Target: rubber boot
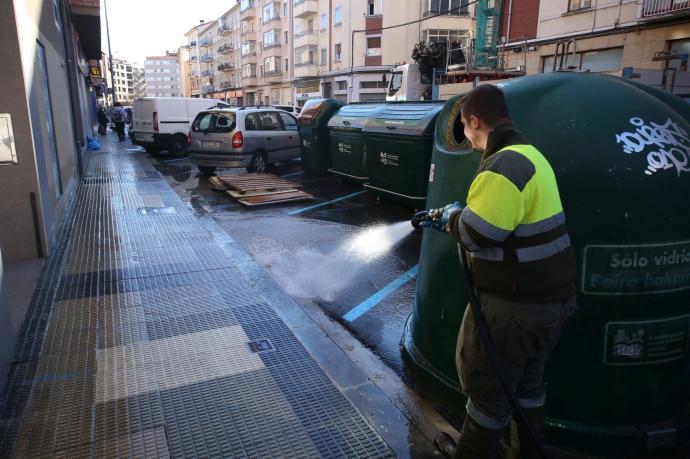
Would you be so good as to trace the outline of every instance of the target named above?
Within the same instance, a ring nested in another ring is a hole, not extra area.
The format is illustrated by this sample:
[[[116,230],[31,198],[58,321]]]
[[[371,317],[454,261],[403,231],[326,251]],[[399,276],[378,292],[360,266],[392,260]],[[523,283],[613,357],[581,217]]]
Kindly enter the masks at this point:
[[[501,434],[504,429],[489,429],[480,425],[468,415],[465,420],[457,445],[455,455],[455,459],[496,459],[498,456],[499,445]]]
[[[531,437],[528,430],[519,422],[514,414],[511,426],[511,455],[512,459],[540,459],[542,455],[539,447]],[[545,408],[543,406],[535,408],[523,408],[528,422],[538,441],[543,445],[545,438],[545,431],[544,427],[545,415]]]
[[[441,432],[435,436],[434,441],[435,446],[442,452],[443,456],[449,459],[453,459],[456,454],[457,446],[455,442],[450,435],[444,432]]]

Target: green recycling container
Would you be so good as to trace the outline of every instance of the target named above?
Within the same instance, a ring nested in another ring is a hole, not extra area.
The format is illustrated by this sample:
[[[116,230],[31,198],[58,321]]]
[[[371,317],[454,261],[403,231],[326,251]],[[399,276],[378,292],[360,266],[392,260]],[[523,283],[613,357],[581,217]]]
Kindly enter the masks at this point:
[[[367,168],[370,178],[364,186],[383,196],[415,208],[422,208],[425,202],[429,175],[429,167],[432,153],[434,128],[437,117],[443,106],[443,102],[389,102],[373,116],[369,117],[362,130],[367,153]]]
[[[368,118],[373,116],[384,107],[384,104],[350,104],[342,107],[330,120],[328,124],[330,141],[331,159],[332,168],[328,170],[335,175],[339,176],[346,180],[358,183],[363,183],[369,180],[367,168],[367,153],[366,146],[363,140],[362,130]]]
[[[328,129],[328,121],[344,103],[334,99],[311,99],[306,102],[298,118],[298,122],[301,142],[301,157],[304,172],[311,175],[326,175],[330,166],[330,155]]]
[[[563,334],[548,363],[545,375],[547,387],[547,444],[597,453],[635,454],[658,449],[674,448],[690,440],[690,359],[688,355],[690,317],[690,106],[681,99],[647,86],[603,74],[566,72],[523,77],[500,83],[516,124],[550,162],[557,177],[571,240],[578,258],[578,310],[564,328]],[[426,230],[423,235],[414,309],[408,320],[402,340],[404,360],[426,394],[445,401],[458,412],[464,410],[464,397],[459,388],[454,359],[457,334],[468,299],[454,241],[446,235]],[[427,204],[430,209],[455,201],[464,202],[480,156],[468,148],[459,119],[461,95],[448,101],[437,119]]]

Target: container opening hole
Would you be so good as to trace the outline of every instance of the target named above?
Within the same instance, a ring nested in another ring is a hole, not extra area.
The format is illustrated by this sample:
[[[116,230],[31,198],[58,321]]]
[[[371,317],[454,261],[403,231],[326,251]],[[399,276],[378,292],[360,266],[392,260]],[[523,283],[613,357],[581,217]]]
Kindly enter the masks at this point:
[[[453,127],[452,133],[454,142],[458,145],[463,146],[468,146],[469,144],[464,134],[464,125],[461,118],[461,114],[458,114],[454,122]]]

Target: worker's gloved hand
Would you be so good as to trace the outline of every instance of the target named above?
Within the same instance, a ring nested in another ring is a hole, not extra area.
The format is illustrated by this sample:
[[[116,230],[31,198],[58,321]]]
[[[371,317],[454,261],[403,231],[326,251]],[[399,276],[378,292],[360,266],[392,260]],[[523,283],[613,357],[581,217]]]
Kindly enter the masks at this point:
[[[455,203],[449,204],[442,208],[436,209],[432,209],[427,212],[427,218],[420,222],[420,226],[427,227],[442,232],[446,232],[448,227],[448,223],[455,214],[462,211],[460,203],[456,201]]]

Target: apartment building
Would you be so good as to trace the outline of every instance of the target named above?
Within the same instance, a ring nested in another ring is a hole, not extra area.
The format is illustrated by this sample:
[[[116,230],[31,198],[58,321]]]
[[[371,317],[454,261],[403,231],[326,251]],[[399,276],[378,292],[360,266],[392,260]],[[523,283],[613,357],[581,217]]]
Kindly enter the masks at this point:
[[[295,7],[296,27],[309,31],[311,24],[318,24],[318,29],[308,41],[295,39],[296,97],[300,102],[315,95],[317,80],[320,86],[319,96],[331,97],[347,102],[385,101],[385,79],[392,68],[397,64],[411,62],[411,50],[417,42],[445,41],[451,48],[466,47],[473,28],[472,7],[467,0],[404,0],[400,1],[380,0],[335,0],[331,2],[312,0],[294,0],[301,6]],[[403,27],[392,27],[410,23]]]
[[[622,70],[627,67],[662,70],[682,67],[681,59],[667,60],[659,59],[659,53],[679,54],[690,53],[690,0],[513,0],[504,4],[505,19],[502,30],[506,49],[505,58],[507,66],[526,65],[527,74],[553,71],[555,50],[558,42],[573,39],[577,42],[569,49],[575,53],[567,61],[568,66],[585,70],[621,75]],[[526,46],[528,51],[524,54],[520,51]],[[508,8],[512,8],[513,15],[508,15]]]
[[[331,97],[348,102],[359,102],[385,100],[385,79],[394,65],[410,61],[411,50],[418,41],[446,41],[453,47],[467,46],[473,26],[471,1],[464,0],[240,0],[239,8],[234,7],[216,21],[193,27],[186,35],[190,51],[192,96],[214,97],[242,104],[288,104],[303,105],[308,98]],[[217,70],[222,66],[224,73],[218,74],[207,62],[213,62]],[[425,19],[404,27],[388,27]]]
[[[245,104],[293,104],[292,77],[292,1],[274,1],[240,0],[240,50],[242,70],[242,83],[245,94]]]
[[[112,61],[112,81],[110,77],[110,66],[108,57],[104,54],[103,63],[104,75],[106,83],[109,88],[111,81],[114,83],[115,95],[116,100],[124,104],[130,104],[136,97],[136,87],[141,86],[144,82],[144,67],[124,60],[114,58]],[[109,103],[113,102],[109,99]]]
[[[181,70],[177,52],[168,52],[163,56],[154,56],[146,57],[144,65],[146,96],[151,97],[175,97],[182,96]]]

